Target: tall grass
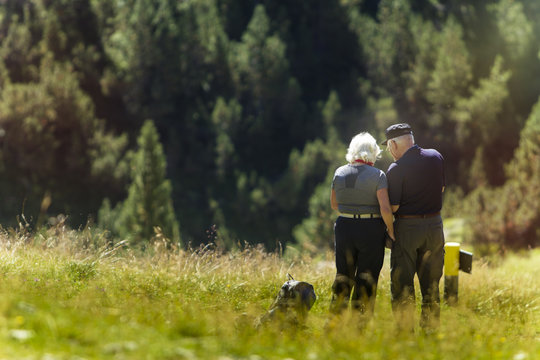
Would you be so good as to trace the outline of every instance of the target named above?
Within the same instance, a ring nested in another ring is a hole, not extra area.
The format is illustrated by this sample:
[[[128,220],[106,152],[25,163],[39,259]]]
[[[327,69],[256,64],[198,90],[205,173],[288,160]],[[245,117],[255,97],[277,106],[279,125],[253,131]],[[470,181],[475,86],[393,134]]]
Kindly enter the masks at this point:
[[[331,319],[328,312],[334,270],[331,253],[316,259],[299,255],[289,256],[265,252],[262,248],[248,247],[233,253],[224,253],[211,246],[188,251],[168,248],[159,242],[143,255],[120,244],[111,248],[105,236],[87,229],[77,232],[59,226],[33,234],[22,229],[2,232],[0,236],[0,359],[353,359],[534,359],[540,357],[540,280],[538,276],[540,251],[509,256],[495,266],[481,260],[475,262],[472,275],[460,275],[459,304],[454,307],[442,306],[442,325],[437,333],[403,333],[396,331],[390,306],[388,261],[384,266],[380,279],[374,317],[364,327],[357,313],[348,312],[338,319]],[[318,298],[304,326],[292,328],[280,323],[273,323],[257,328],[253,325],[268,308],[286,278],[287,273],[313,284]]]

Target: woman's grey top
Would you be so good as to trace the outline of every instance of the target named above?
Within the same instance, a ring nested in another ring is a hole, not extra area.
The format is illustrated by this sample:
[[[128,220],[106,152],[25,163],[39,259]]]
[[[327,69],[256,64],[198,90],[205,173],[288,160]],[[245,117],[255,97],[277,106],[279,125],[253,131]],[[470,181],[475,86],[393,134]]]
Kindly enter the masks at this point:
[[[331,188],[335,190],[338,207],[338,211],[342,213],[355,214],[380,214],[380,208],[376,193],[380,189],[387,188],[387,181],[385,173],[381,170],[368,165],[354,165],[348,164],[338,168],[335,172]]]

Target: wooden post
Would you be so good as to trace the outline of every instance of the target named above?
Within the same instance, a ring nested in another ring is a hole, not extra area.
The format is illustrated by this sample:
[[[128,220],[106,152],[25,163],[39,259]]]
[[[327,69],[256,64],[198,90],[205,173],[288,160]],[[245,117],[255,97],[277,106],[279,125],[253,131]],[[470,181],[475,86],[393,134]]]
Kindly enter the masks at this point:
[[[456,305],[458,298],[458,279],[460,263],[460,244],[456,242],[450,242],[445,244],[444,271],[444,298],[447,303],[451,305]]]

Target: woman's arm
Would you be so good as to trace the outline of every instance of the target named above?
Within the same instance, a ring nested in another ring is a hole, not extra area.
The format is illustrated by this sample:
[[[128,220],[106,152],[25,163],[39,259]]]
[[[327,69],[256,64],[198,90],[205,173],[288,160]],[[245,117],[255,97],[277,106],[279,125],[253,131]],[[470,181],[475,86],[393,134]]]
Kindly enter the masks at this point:
[[[331,207],[332,209],[337,211],[338,209],[338,205],[336,197],[336,194],[334,189],[332,189],[331,192]]]
[[[377,190],[377,197],[380,207],[380,211],[384,221],[387,228],[388,235],[395,241],[394,229],[393,224],[393,215],[389,200],[388,192],[387,188]]]

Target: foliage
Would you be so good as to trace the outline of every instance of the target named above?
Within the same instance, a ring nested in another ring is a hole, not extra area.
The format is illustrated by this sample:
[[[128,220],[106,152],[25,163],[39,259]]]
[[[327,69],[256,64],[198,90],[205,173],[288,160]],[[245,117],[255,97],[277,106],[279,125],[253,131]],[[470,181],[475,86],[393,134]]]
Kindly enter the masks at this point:
[[[467,142],[474,138],[484,143],[488,143],[490,139],[497,134],[497,131],[483,131],[486,129],[496,130],[498,117],[502,110],[504,100],[508,97],[508,92],[506,84],[511,74],[507,71],[502,73],[502,57],[497,57],[491,71],[489,79],[480,79],[478,88],[473,89],[471,96],[466,98],[460,98],[457,102],[455,109],[455,117],[457,124],[456,131],[458,132],[457,137],[460,141]]]
[[[367,75],[370,80],[376,86],[375,91],[381,95],[391,94],[397,96],[403,89],[403,81],[401,77],[408,68],[413,56],[412,41],[409,26],[409,19],[412,12],[408,1],[398,0],[396,1],[381,1],[377,18],[373,20],[369,15],[360,13],[358,8],[352,9],[350,27],[357,34],[360,45],[366,57]]]
[[[469,55],[463,37],[463,30],[460,24],[453,19],[449,19],[444,28],[441,35],[441,44],[436,51],[436,58],[432,75],[428,84],[427,99],[440,111],[444,111],[445,107],[453,105],[457,97],[465,94],[466,89],[472,79],[471,66],[469,60]]]
[[[52,204],[54,211],[62,212],[70,210],[74,212],[73,216],[79,216],[78,211],[96,206],[96,197],[104,195],[104,189],[96,187],[94,193],[79,194],[80,187],[93,187],[99,184],[99,180],[107,179],[112,190],[118,186],[126,171],[121,162],[127,139],[106,133],[103,122],[95,117],[93,102],[79,87],[78,75],[71,66],[54,62],[49,56],[41,61],[39,80],[28,83],[10,83],[3,87],[0,97],[0,125],[3,131],[2,146],[3,176],[15,185],[4,190],[7,203],[19,210],[26,197],[29,201],[28,209],[38,206],[43,194],[49,190],[52,194]],[[107,157],[101,157],[106,151]],[[71,198],[77,193],[76,199]],[[114,171],[108,172],[114,167]]]
[[[497,26],[507,48],[508,53],[512,59],[520,58],[525,55],[532,40],[532,25],[525,15],[523,5],[521,2],[516,2],[508,0],[503,0],[496,4],[489,5],[487,10],[494,12]]]
[[[321,225],[327,221],[322,188],[341,157],[342,146],[356,133],[367,130],[379,139],[390,122],[407,121],[413,126],[416,140],[422,147],[438,149],[445,157],[447,185],[461,189],[472,202],[505,185],[503,197],[520,191],[536,178],[514,179],[504,171],[519,147],[525,123],[540,94],[539,67],[540,5],[531,0],[455,1],[450,2],[391,0],[374,1],[332,0],[315,2],[223,0],[176,1],[170,0],[5,0],[0,7],[0,175],[0,221],[11,225],[23,211],[33,226],[63,212],[75,229],[108,211],[114,218],[115,206],[99,208],[107,197],[112,205],[126,199],[130,179],[127,152],[135,148],[138,132],[146,119],[153,119],[161,136],[176,218],[181,219],[183,244],[208,243],[205,231],[215,225],[227,248],[243,242],[262,243],[269,249],[298,241],[296,230],[309,223]],[[536,220],[521,206],[524,223],[516,227],[538,230]],[[325,243],[324,233],[310,235],[315,243]],[[380,163],[388,166],[388,156]],[[99,218],[100,224],[113,223]]]
[[[106,201],[101,212],[102,227],[110,229],[116,232],[118,236],[124,239],[129,239],[132,244],[145,248],[150,240],[162,234],[167,239],[176,244],[180,242],[179,228],[172,204],[171,195],[171,186],[170,181],[166,179],[166,162],[156,128],[152,121],[148,121],[143,125],[138,141],[138,149],[133,155],[131,162],[131,182],[128,189],[128,196],[126,200],[117,205],[114,211],[110,210],[110,203]]]
[[[299,100],[301,93],[297,81],[289,75],[289,64],[285,54],[286,48],[279,36],[272,34],[270,28],[270,21],[263,6],[259,5],[255,9],[241,42],[232,44],[231,59],[231,66],[236,96],[243,104],[243,119],[240,132],[235,140],[250,139],[257,139],[246,146],[237,149],[238,154],[242,160],[241,167],[255,170],[263,176],[279,174],[289,155],[291,147],[302,142],[303,138],[303,105]],[[273,148],[273,155],[261,163],[260,156],[268,148]],[[277,142],[281,143],[279,147],[273,146]]]
[[[468,213],[472,239],[479,244],[495,245],[500,249],[538,246],[540,221],[540,208],[537,200],[540,195],[540,101],[535,106],[521,133],[520,143],[514,154],[512,161],[506,166],[507,180],[503,186],[492,189],[479,188],[469,195],[467,202],[469,206]]]
[[[499,185],[504,181],[503,165],[509,155],[505,154],[500,155],[497,147],[510,141],[509,136],[517,125],[517,120],[505,117],[504,109],[509,95],[507,87],[507,83],[511,75],[510,71],[502,71],[502,57],[497,57],[492,67],[489,78],[479,80],[478,88],[472,88],[470,96],[457,99],[452,116],[456,123],[456,137],[463,145],[462,156],[474,158],[470,166],[468,173],[470,189],[480,185]],[[477,144],[474,155],[472,152],[473,148],[467,149],[465,145],[474,140]],[[498,156],[503,158],[493,161],[487,160]],[[481,182],[475,182],[477,177],[483,178]],[[471,185],[471,180],[476,183]]]
[[[321,249],[332,249],[334,244],[334,224],[336,215],[332,209],[328,207],[330,185],[326,182],[317,187],[314,193],[309,200],[309,212],[310,216],[302,221],[302,223],[295,228],[293,233],[297,242],[301,246],[301,250],[311,254],[321,253]]]
[[[333,227],[336,213],[329,207],[331,184],[335,170],[338,166],[342,165],[346,146],[339,141],[337,132],[336,123],[342,109],[339,97],[335,92],[331,92],[322,112],[327,134],[327,142],[317,141],[307,144],[301,156],[295,158],[291,157],[291,166],[302,171],[296,171],[294,179],[301,180],[297,185],[298,189],[295,194],[300,194],[300,189],[314,177],[320,177],[326,171],[324,180],[317,185],[312,192],[307,194],[309,216],[293,229],[293,235],[301,250],[310,254],[320,253],[324,249],[328,250],[333,248]]]

